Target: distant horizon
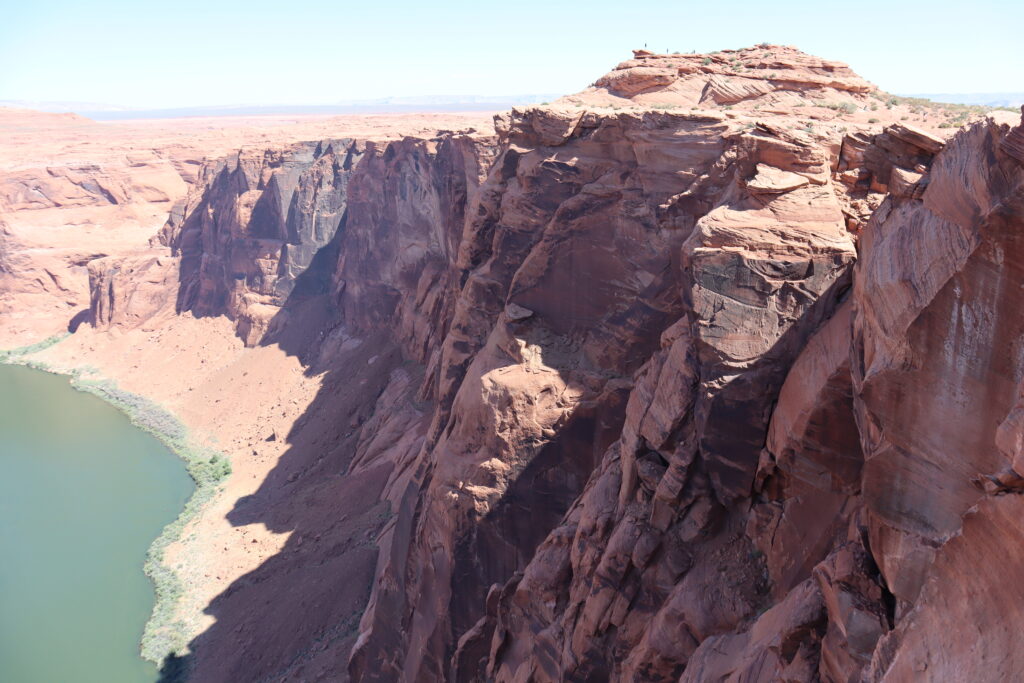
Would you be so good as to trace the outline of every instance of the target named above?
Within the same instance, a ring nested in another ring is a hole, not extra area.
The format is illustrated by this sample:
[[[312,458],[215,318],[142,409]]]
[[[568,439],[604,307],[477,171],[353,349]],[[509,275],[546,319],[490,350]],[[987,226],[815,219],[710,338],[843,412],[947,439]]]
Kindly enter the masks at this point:
[[[676,0],[637,0],[626,5],[608,0],[591,0],[586,4],[523,0],[514,7],[449,0],[426,4],[400,0],[365,3],[310,0],[285,7],[267,0],[184,0],[139,4],[129,0],[100,0],[85,4],[69,0],[40,0],[6,7],[0,34],[0,101],[106,103],[142,110],[223,106],[254,101],[272,101],[272,106],[320,106],[342,101],[449,94],[454,97],[501,97],[492,93],[576,93],[641,47],[658,52],[707,52],[767,43],[793,45],[807,53],[847,63],[861,76],[889,93],[997,93],[1021,89],[1022,60],[1015,31],[1024,23],[1024,4],[1014,0],[975,0],[967,12],[951,2],[932,3],[927,10],[880,0],[864,0],[853,13],[848,6],[804,0],[781,0],[769,10],[754,0],[725,0],[714,5]],[[867,31],[850,19],[875,17]],[[850,27],[850,39],[842,39],[844,27]]]
[[[400,114],[503,110],[513,106],[546,103],[567,94],[533,94],[498,96],[394,96],[382,98],[323,104],[266,104],[244,103],[148,108],[90,102],[35,102],[0,100],[0,107],[16,108],[51,113],[72,113],[98,121],[229,116],[290,116]],[[1024,92],[965,92],[961,93],[891,93],[898,96],[926,98],[939,103],[1005,107],[1024,106]]]
[[[137,118],[157,118],[172,114],[179,116],[288,115],[321,114],[399,113],[469,111],[488,111],[516,105],[536,104],[554,99],[563,95],[541,93],[503,96],[452,96],[392,97],[331,103],[286,104],[280,103],[226,103],[222,104],[149,108],[91,102],[45,102],[0,100],[0,107],[17,108],[52,113],[72,113],[99,120],[115,120]]]

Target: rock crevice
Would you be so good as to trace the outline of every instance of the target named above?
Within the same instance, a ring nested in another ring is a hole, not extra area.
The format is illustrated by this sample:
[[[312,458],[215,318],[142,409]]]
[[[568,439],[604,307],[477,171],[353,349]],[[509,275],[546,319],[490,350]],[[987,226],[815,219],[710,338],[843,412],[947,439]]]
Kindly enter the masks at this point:
[[[199,181],[160,236],[175,256],[143,261],[100,260],[90,266],[94,321],[103,326],[132,326],[169,312],[168,288],[176,292],[175,311],[229,316],[246,345],[279,344],[308,356],[310,366],[347,367],[366,347],[351,340],[383,339],[373,411],[354,412],[346,435],[347,477],[374,475],[387,520],[373,529],[374,577],[355,637],[338,646],[333,674],[369,681],[909,680],[923,670],[936,680],[989,680],[1024,664],[998,621],[1000,572],[1015,577],[1013,508],[1020,485],[1024,329],[1016,310],[1024,282],[1021,131],[986,118],[948,139],[906,122],[838,129],[798,125],[794,105],[836,100],[835,111],[868,106],[873,88],[845,66],[772,45],[710,55],[636,55],[582,93],[552,106],[517,109],[496,119],[496,138],[467,132],[392,141],[330,140],[237,155],[203,168]],[[996,639],[950,636],[944,609]],[[997,555],[999,568],[971,574],[969,563]],[[694,110],[652,108],[658,97],[673,97]],[[604,105],[620,99],[632,106],[619,112]]]

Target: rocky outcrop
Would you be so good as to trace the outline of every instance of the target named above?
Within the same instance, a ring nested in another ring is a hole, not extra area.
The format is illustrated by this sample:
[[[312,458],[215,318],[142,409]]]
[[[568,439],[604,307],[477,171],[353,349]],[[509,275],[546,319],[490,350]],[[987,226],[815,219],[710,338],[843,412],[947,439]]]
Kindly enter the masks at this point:
[[[592,91],[584,91],[583,96],[592,96],[603,90],[616,97],[652,103],[677,103],[681,105],[731,105],[748,100],[755,102],[780,102],[780,97],[838,97],[851,102],[875,89],[843,63],[821,59],[787,46],[765,44],[740,50],[726,50],[708,55],[686,54],[656,54],[643,50],[634,50],[634,58],[620,64],[612,71],[595,82]]]
[[[108,329],[112,326],[129,329],[144,324],[152,325],[176,312],[175,304],[178,285],[178,261],[162,251],[146,255],[127,257],[106,257],[94,259],[87,264],[90,290],[90,318],[94,326],[101,329]]]
[[[1019,667],[1011,629],[996,616],[1015,575],[1016,503],[1024,478],[1022,328],[1014,307],[1024,282],[1019,241],[1024,171],[1016,153],[1021,131],[985,119],[947,140],[908,122],[864,126],[837,104],[834,127],[802,126],[792,107],[832,96],[863,107],[872,89],[844,66],[771,45],[724,55],[638,55],[580,95],[579,103],[512,111],[496,119],[497,139],[466,132],[382,142],[331,140],[239,154],[209,167],[162,235],[180,259],[177,310],[231,317],[246,343],[293,345],[317,373],[327,367],[343,375],[319,405],[342,407],[323,456],[308,455],[286,486],[329,518],[340,488],[382,514],[354,525],[329,557],[360,557],[353,575],[372,576],[367,595],[345,593],[345,605],[362,616],[349,631],[290,614],[286,632],[305,643],[301,658],[214,630],[196,641],[196,676],[246,678],[308,674],[306,665],[364,681],[825,680],[996,679]],[[123,287],[115,271],[146,273],[155,288],[169,261],[94,266],[94,314],[98,322],[136,319],[164,304],[145,286]],[[288,564],[288,570],[328,593],[346,580]],[[257,604],[270,569],[224,598]],[[669,93],[694,110],[646,107]],[[629,109],[604,108],[604,96],[629,100]],[[978,629],[950,628],[946,612]]]
[[[1003,140],[1001,146],[1002,151],[1019,162],[1024,163],[1024,127],[1018,126],[1011,130]],[[1022,114],[1024,114],[1024,107],[1022,107]]]
[[[1005,454],[1016,453],[1017,378],[1022,371],[1014,349],[1022,337],[1006,307],[1021,284],[1013,250],[1021,214],[1021,166],[998,150],[1009,131],[989,122],[964,132],[936,158],[921,197],[889,195],[864,230],[851,298],[805,343],[779,394],[752,487],[735,489],[750,502],[729,501],[712,478],[698,490],[687,480],[668,518],[681,529],[697,527],[704,537],[682,536],[685,563],[660,532],[656,505],[638,507],[653,489],[655,500],[676,469],[662,451],[654,466],[637,467],[638,496],[621,495],[631,464],[630,411],[619,447],[609,451],[587,491],[523,573],[506,586],[493,613],[493,638],[480,675],[501,680],[558,680],[594,677],[620,680],[711,679],[748,676],[760,680],[855,680],[863,673],[876,680],[910,680],[924,673],[936,680],[969,677],[995,681],[1015,666],[1016,648],[1001,638],[1002,609],[973,602],[967,595],[999,594],[995,572],[967,580],[968,590],[955,577],[970,551],[996,553],[992,515],[1006,515],[1012,504],[989,501],[968,512],[985,494],[1016,490],[1021,480]],[[938,605],[956,605],[991,646],[948,626]],[[642,374],[630,398],[657,396],[661,383],[678,402],[677,371],[646,390]],[[699,419],[700,410],[661,398],[649,406],[674,406],[675,420]],[[731,447],[754,421],[746,415],[730,425]],[[668,572],[670,591],[652,594],[651,586]],[[687,469],[707,458],[700,441]],[[773,602],[776,606],[755,621],[756,609]],[[1016,560],[992,557],[1008,572]],[[762,582],[746,573],[763,566]],[[731,564],[721,562],[727,546],[733,552]],[[660,443],[647,437],[644,449]]]
[[[345,204],[348,174],[362,152],[350,139],[317,143],[302,143],[283,150],[246,150],[202,170],[199,181],[181,207],[176,207],[159,238],[181,258],[181,284],[177,307],[202,315],[227,314],[237,321],[240,335],[249,344],[257,343],[296,285],[296,281],[311,265],[316,254],[334,239]]]
[[[168,215],[195,183],[208,158],[213,162],[251,144],[280,152],[296,142],[334,137],[359,136],[383,142],[411,134],[431,138],[437,129],[467,128],[490,129],[490,115],[453,113],[322,117],[198,117],[144,121],[95,122],[72,114],[53,114],[0,107],[0,212],[10,268],[0,274],[0,347],[21,346],[74,328],[88,316],[89,294],[87,262],[99,258],[149,258],[148,241],[168,221]]]
[[[895,123],[876,134],[860,131],[844,136],[837,170],[838,178],[847,188],[841,197],[847,217],[847,226],[854,231],[859,231],[870,218],[888,194],[903,198],[921,198],[930,180],[928,175],[934,155],[944,147],[944,140],[924,130],[902,123]]]
[[[546,578],[552,565],[572,567],[569,600],[555,615],[534,598],[558,588],[523,577],[510,601],[522,592],[541,613],[518,616],[517,634],[529,641],[546,627],[564,635],[573,660],[585,659],[592,672],[606,671],[643,637],[643,629],[672,591],[669,578],[647,587],[639,574],[662,540],[698,533],[751,486],[771,400],[802,340],[830,310],[854,257],[853,243],[830,185],[828,156],[813,139],[764,128],[736,131],[723,116],[648,113],[581,117],[536,109],[514,114],[500,129],[508,147],[496,160],[464,235],[462,264],[470,266],[445,346],[434,428],[420,457],[415,507],[407,502],[410,547],[385,565],[350,671],[364,679],[445,678],[456,640],[470,629],[513,639],[509,624],[476,626],[490,586],[523,569],[540,537],[541,517],[523,534],[508,517],[512,500],[519,515],[533,507],[518,489],[540,469],[559,468],[563,482],[548,493],[552,512],[567,508],[606,443],[616,463],[599,473],[570,515],[575,529],[598,508],[611,518],[589,531],[598,535],[577,568],[568,557],[544,559]],[[770,192],[746,187],[759,165],[801,175],[807,183]],[[736,546],[717,536],[693,581],[707,583]],[[622,593],[652,608],[632,611],[633,630],[620,640],[603,635],[627,616]],[[646,554],[633,571],[621,546],[645,535]],[[644,659],[634,649],[633,673],[657,666],[659,644],[651,643]],[[760,599],[750,584],[735,599],[737,620]],[[693,518],[678,518],[699,489],[707,495]],[[614,442],[616,412],[624,418],[623,436]],[[460,655],[459,678],[474,675]],[[624,396],[637,372],[636,386],[623,412]],[[553,534],[567,540],[575,533],[560,526]],[[545,663],[555,671],[570,669],[556,659]],[[660,377],[671,378],[669,388],[656,392]],[[516,659],[509,659],[507,677],[514,677]],[[537,557],[557,551],[544,545]]]
[[[174,212],[159,238],[181,257],[181,285],[177,307],[202,315],[226,314],[236,320],[240,336],[250,345],[260,342],[273,325],[286,325],[288,312],[282,310],[292,293],[309,298],[337,286],[344,302],[357,298],[361,305],[348,311],[356,318],[382,315],[413,290],[421,269],[451,267],[458,235],[447,234],[460,228],[468,185],[474,185],[487,147],[486,139],[448,134],[440,138],[379,143],[342,139],[300,144],[280,150],[249,150],[204,169],[198,184]],[[404,305],[407,310],[424,303],[413,298]],[[405,310],[410,317],[426,311]]]

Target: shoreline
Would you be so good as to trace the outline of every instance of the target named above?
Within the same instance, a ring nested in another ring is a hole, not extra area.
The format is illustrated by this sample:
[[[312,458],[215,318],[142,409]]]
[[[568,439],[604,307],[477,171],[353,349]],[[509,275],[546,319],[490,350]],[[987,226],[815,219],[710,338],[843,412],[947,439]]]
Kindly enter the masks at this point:
[[[30,345],[0,351],[0,364],[20,365],[37,370],[67,377],[71,388],[98,397],[124,414],[134,426],[154,437],[185,464],[186,470],[195,485],[193,492],[174,520],[167,524],[146,551],[143,570],[154,588],[154,603],[139,643],[139,656],[161,667],[168,659],[185,654],[189,639],[184,622],[174,619],[175,608],[184,593],[183,583],[176,572],[165,562],[164,550],[180,539],[187,524],[197,517],[231,473],[230,461],[223,453],[208,446],[196,444],[182,420],[155,402],[143,396],[118,388],[114,381],[100,376],[97,370],[86,366],[66,368],[58,368],[29,357],[54,346],[71,336],[67,333],[48,338]]]

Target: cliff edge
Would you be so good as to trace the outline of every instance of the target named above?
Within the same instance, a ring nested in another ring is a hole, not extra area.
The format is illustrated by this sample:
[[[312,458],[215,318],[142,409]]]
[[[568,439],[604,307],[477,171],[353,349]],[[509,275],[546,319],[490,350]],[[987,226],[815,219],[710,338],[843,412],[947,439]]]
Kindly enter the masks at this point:
[[[216,618],[174,664],[200,680],[348,678],[367,681],[762,680],[1000,680],[1024,666],[1014,642],[1021,481],[1022,332],[1014,306],[1024,285],[1019,238],[1024,206],[1023,128],[976,112],[929,107],[882,94],[847,68],[779,45],[704,55],[655,55],[641,51],[578,95],[496,116],[494,135],[466,129],[392,140],[337,138],[241,152],[207,164],[160,234],[157,259],[90,263],[91,311],[96,328],[124,334],[146,320],[225,317],[250,351],[281,347],[320,381],[317,396],[285,435],[288,447],[254,494],[234,502],[228,520],[292,533],[278,552],[230,584],[207,608]]]

